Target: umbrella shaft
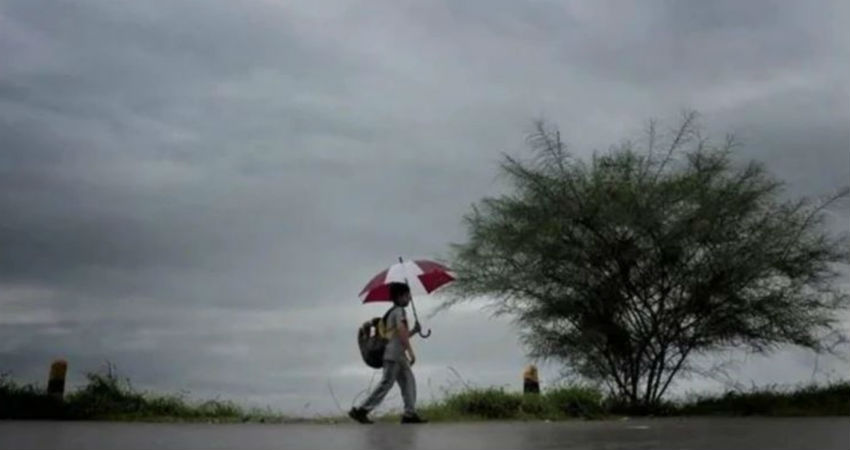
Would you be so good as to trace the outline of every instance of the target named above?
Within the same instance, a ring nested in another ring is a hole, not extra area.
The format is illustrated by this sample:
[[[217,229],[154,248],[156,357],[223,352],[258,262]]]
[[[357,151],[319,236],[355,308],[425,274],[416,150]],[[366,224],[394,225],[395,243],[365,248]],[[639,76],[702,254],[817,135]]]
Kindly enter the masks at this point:
[[[411,302],[410,302],[414,317],[416,323],[420,322],[419,321],[417,312],[415,306],[415,304],[412,297],[411,298]]]

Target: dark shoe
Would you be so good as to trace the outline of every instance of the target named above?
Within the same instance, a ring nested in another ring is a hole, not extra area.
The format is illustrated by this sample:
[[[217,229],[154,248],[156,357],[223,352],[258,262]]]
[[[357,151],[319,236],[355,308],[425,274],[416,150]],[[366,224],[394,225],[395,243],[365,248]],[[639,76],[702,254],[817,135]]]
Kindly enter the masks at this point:
[[[348,412],[348,416],[352,419],[362,424],[370,424],[374,423],[368,418],[368,411],[362,408],[353,408]]]
[[[404,424],[421,424],[428,423],[428,420],[422,418],[416,414],[412,414],[414,415],[403,415],[401,419],[401,423]]]

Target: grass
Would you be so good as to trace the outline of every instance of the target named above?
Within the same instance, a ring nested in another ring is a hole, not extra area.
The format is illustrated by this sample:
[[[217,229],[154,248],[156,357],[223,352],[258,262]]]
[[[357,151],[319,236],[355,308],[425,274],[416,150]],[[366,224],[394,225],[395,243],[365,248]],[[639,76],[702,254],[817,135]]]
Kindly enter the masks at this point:
[[[65,417],[65,404],[60,400],[49,396],[41,389],[33,385],[18,385],[6,376],[0,375],[0,419],[59,419]]]
[[[0,419],[106,420],[127,421],[169,421],[217,422],[283,422],[290,419],[269,410],[245,410],[232,402],[213,400],[201,402],[192,402],[179,395],[161,395],[137,391],[128,380],[114,375],[111,371],[105,374],[93,373],[86,374],[88,384],[60,399],[47,395],[45,390],[35,385],[18,385],[7,377],[0,375]]]
[[[627,415],[679,416],[762,416],[775,417],[798,416],[850,416],[850,381],[842,381],[824,385],[810,385],[781,389],[775,386],[747,391],[733,391],[722,394],[694,396],[684,400],[666,402],[650,410],[637,410],[620,406],[597,389],[582,385],[567,385],[549,389],[538,395],[524,395],[518,392],[510,392],[500,388],[472,388],[447,395],[441,400],[430,403],[420,408],[423,415],[434,421],[534,420],[602,419]],[[395,420],[397,415],[387,415],[382,420]]]
[[[420,408],[421,413],[433,421],[500,420],[563,420],[573,418],[581,418],[592,419],[605,417],[604,397],[600,390],[590,387],[577,385],[553,387],[540,394],[532,394],[526,395],[519,392],[508,392],[501,388],[474,388],[447,395],[444,399],[430,403]]]
[[[792,389],[775,387],[755,388],[749,391],[731,391],[721,395],[707,395],[695,397],[683,404],[677,406],[675,412],[679,415],[774,416],[850,416],[850,381],[841,381],[822,386],[812,384],[797,387]]]
[[[207,422],[222,423],[243,422],[276,423],[303,421],[333,423],[349,420],[345,418],[299,419],[285,416],[268,409],[244,409],[233,402],[214,400],[200,402],[190,401],[179,395],[162,395],[137,391],[127,379],[109,373],[88,373],[86,385],[68,394],[62,399],[48,396],[42,387],[34,385],[20,385],[0,374],[0,419],[108,420],[125,421]],[[584,385],[563,385],[545,389],[542,393],[528,395],[499,388],[467,388],[457,392],[446,393],[443,398],[419,407],[422,415],[435,422],[450,422],[496,420],[545,420],[596,419],[635,413],[619,407],[596,388]],[[664,403],[648,413],[659,416],[850,416],[850,381],[842,381],[823,386],[811,385],[782,389],[775,386],[721,394],[694,396],[682,401]],[[398,414],[387,414],[377,420],[394,421],[398,419]]]

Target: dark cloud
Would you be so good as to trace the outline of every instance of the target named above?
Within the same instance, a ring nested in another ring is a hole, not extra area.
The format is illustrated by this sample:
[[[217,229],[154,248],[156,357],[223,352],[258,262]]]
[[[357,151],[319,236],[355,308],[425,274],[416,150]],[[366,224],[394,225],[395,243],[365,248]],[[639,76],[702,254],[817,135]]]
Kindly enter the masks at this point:
[[[445,255],[448,243],[464,238],[460,220],[472,201],[503,189],[495,171],[502,152],[519,153],[531,120],[543,116],[558,124],[574,152],[581,156],[637,134],[649,117],[671,118],[680,108],[698,108],[711,132],[736,131],[742,139],[741,159],[758,158],[789,185],[789,196],[822,194],[850,180],[848,5],[842,3],[742,2],[578,2],[401,4],[340,2],[334,5],[166,1],[135,3],[105,1],[59,2],[0,0],[0,371],[10,370],[28,380],[42,380],[48,360],[61,354],[71,360],[74,382],[109,358],[141,387],[232,398],[294,410],[333,411],[326,384],[350,401],[371,376],[359,362],[350,335],[358,322],[383,311],[357,305],[356,292],[372,275],[399,256]],[[437,316],[434,339],[421,345],[420,381],[429,393],[459,382],[449,366],[479,385],[514,383],[525,359],[508,321],[486,319],[474,307]],[[808,356],[791,353],[742,365],[741,375],[758,381],[797,381],[811,372]],[[820,367],[846,368],[845,362],[821,360]],[[543,373],[550,381],[559,370],[552,365]],[[788,379],[768,377],[779,366]],[[834,212],[846,221],[846,201]]]

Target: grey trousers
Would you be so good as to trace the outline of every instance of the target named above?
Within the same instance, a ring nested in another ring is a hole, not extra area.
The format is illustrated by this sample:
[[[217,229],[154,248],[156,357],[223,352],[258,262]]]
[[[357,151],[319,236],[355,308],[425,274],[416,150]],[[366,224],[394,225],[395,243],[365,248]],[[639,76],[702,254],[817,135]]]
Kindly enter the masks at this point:
[[[379,405],[396,382],[398,382],[401,392],[404,404],[404,415],[410,415],[415,414],[416,392],[416,384],[414,376],[410,367],[406,360],[400,361],[393,361],[385,360],[383,363],[383,370],[382,377],[379,383],[364,402],[362,403],[361,408],[370,411]]]

